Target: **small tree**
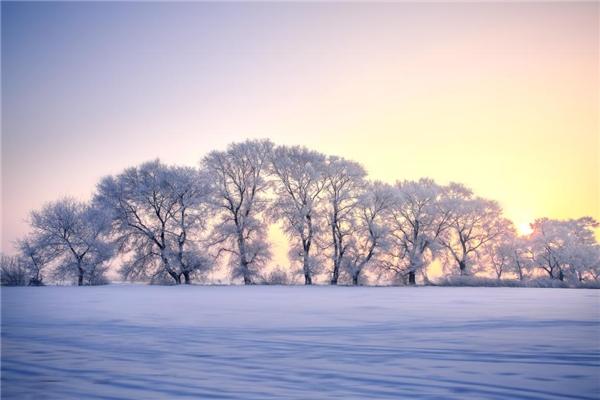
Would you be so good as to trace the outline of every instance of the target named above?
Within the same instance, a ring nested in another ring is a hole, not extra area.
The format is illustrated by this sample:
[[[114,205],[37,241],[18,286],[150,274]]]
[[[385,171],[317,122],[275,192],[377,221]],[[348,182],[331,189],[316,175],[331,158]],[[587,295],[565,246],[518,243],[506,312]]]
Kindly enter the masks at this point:
[[[508,246],[511,256],[509,270],[515,274],[519,280],[523,281],[529,275],[532,268],[532,261],[530,256],[529,241],[529,237],[515,237],[511,243]]]
[[[28,271],[29,279],[29,285],[34,286],[38,286],[43,285],[43,281],[44,277],[43,272],[59,254],[55,247],[40,241],[42,238],[35,239],[31,237],[26,237],[17,241],[17,247],[20,253],[21,259]]]
[[[3,286],[23,286],[27,285],[29,278],[28,270],[22,261],[18,256],[11,256],[0,254],[0,284]]]
[[[287,269],[280,266],[277,267],[262,277],[261,283],[267,285],[292,285],[296,283],[296,275]]]
[[[85,203],[79,202],[71,198],[66,198],[61,200],[49,203],[40,210],[31,213],[31,225],[33,229],[33,240],[42,246],[43,251],[53,255],[56,260],[57,265],[54,272],[56,279],[75,278],[78,285],[89,284],[103,271],[102,265],[114,256],[113,247],[106,239],[108,233],[110,229],[110,222],[107,215]]]
[[[569,260],[570,268],[573,277],[576,281],[581,282],[588,280],[597,280],[600,270],[600,245],[596,244],[591,245],[581,244],[574,244],[570,249],[571,254],[568,256]]]
[[[515,266],[514,263],[516,263],[518,273],[522,279],[521,259],[516,256],[515,252],[519,250],[515,249],[516,232],[511,222],[506,221],[506,226],[504,231],[493,240],[488,242],[482,246],[482,251],[478,253],[479,260],[482,264],[483,269],[489,268],[499,281],[503,277],[501,276]]]

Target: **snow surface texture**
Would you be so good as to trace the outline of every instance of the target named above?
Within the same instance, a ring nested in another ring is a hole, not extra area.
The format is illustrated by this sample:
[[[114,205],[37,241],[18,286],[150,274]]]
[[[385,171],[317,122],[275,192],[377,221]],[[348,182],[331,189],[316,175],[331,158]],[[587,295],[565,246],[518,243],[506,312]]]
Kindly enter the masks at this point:
[[[420,399],[597,399],[600,395],[600,332],[599,311],[600,291],[584,290],[504,288],[467,288],[265,287],[206,287],[198,286],[164,287],[133,285],[115,285],[99,287],[2,288],[2,399],[144,399],[215,398],[272,399],[276,398],[321,399],[415,398]]]

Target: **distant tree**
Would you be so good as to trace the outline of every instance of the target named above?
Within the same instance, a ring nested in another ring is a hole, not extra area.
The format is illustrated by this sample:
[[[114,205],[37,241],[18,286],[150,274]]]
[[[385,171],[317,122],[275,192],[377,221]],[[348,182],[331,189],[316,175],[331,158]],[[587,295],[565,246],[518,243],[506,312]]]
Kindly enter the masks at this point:
[[[417,181],[404,181],[396,183],[396,192],[397,198],[392,209],[391,219],[392,235],[394,243],[392,261],[388,266],[399,274],[408,276],[408,284],[416,284],[416,274],[424,269],[427,264],[426,256],[427,250],[432,256],[439,248],[438,240],[448,227],[451,213],[449,209],[443,206],[445,192],[445,188],[437,184],[431,179],[424,178]]]
[[[579,274],[579,278],[583,277],[583,270],[593,270],[596,263],[594,249],[597,245],[593,229],[598,227],[598,222],[588,216],[580,219],[560,220],[555,220],[544,218],[536,220],[532,225],[533,231],[530,237],[530,253],[531,259],[535,266],[546,272],[551,279],[564,280],[568,274],[575,276]]]
[[[510,221],[506,221],[505,228],[502,232],[493,239],[484,244],[481,251],[477,253],[483,268],[489,267],[499,281],[503,274],[515,267],[516,262],[517,272],[522,280],[521,259],[515,253],[518,249],[515,248],[515,243],[517,239],[514,227]]]
[[[453,184],[448,188],[447,199],[444,204],[450,214],[448,227],[438,239],[446,251],[447,258],[455,263],[458,268],[460,275],[467,275],[472,264],[479,256],[479,252],[483,250],[483,246],[494,240],[505,232],[510,222],[502,216],[502,210],[496,202],[473,196],[472,192],[461,185]]]
[[[42,245],[44,251],[52,254],[56,261],[55,276],[59,279],[75,278],[78,285],[91,284],[98,280],[98,276],[103,274],[104,270],[103,265],[114,256],[113,247],[107,238],[110,227],[110,221],[106,214],[86,203],[79,202],[71,198],[64,199],[46,204],[42,209],[31,213],[31,221],[33,241]]]
[[[186,285],[190,283],[192,274],[204,271],[208,266],[209,262],[207,258],[201,255],[195,240],[202,233],[207,215],[205,207],[210,190],[206,181],[197,170],[192,168],[167,166],[156,160],[127,169],[115,177],[110,176],[103,179],[98,186],[94,201],[97,206],[111,215],[113,232],[122,254],[131,256],[123,264],[121,272],[125,278],[132,279],[140,278],[153,280],[159,275],[169,275],[175,284],[181,284],[184,277]]]
[[[574,273],[574,277],[579,283],[587,280],[598,280],[600,277],[600,245],[596,243],[591,244],[579,243],[575,243],[570,250],[569,260],[572,271]]]
[[[60,252],[57,251],[56,247],[41,240],[48,239],[47,235],[39,238],[26,237],[17,241],[17,248],[20,254],[20,257],[28,272],[29,280],[29,285],[34,286],[38,286],[43,285],[43,273],[53,260],[59,256]]]
[[[509,271],[513,272],[517,277],[521,281],[527,278],[532,268],[532,264],[529,251],[529,241],[527,237],[520,237],[516,236],[510,243],[505,244],[505,251],[510,252],[510,256]]]
[[[325,156],[320,153],[299,146],[289,147],[280,146],[274,150],[272,160],[273,172],[277,178],[275,203],[272,208],[272,219],[283,221],[286,234],[295,242],[289,254],[294,258],[299,256],[303,269],[306,285],[313,284],[312,279],[315,267],[311,251],[319,230],[319,203],[323,195],[327,182],[325,178],[326,162]]]
[[[280,266],[279,266],[274,269],[268,273],[262,276],[261,283],[268,285],[292,285],[296,283],[295,275],[288,270]]]
[[[600,245],[595,243],[594,245],[588,246],[585,251],[581,256],[581,260],[578,261],[578,266],[576,267],[579,271],[578,276],[580,281],[587,280],[593,280],[597,281],[600,280]]]
[[[381,250],[387,248],[389,241],[389,230],[388,226],[389,214],[395,203],[396,199],[394,191],[391,186],[380,182],[375,182],[368,185],[358,201],[353,211],[352,227],[348,242],[348,255],[344,265],[351,277],[353,285],[359,285],[361,274],[365,268],[381,254]]]
[[[217,220],[214,226],[211,247],[218,247],[217,255],[229,253],[234,278],[242,277],[245,284],[252,284],[261,269],[271,256],[270,247],[266,237],[267,228],[262,216],[267,206],[266,194],[270,186],[267,176],[272,148],[272,143],[267,140],[250,140],[240,143],[230,144],[225,151],[213,151],[202,160],[201,165],[209,176],[212,190],[211,202],[217,211]]]
[[[350,245],[349,238],[354,229],[353,222],[354,210],[364,189],[366,172],[360,164],[334,156],[328,156],[325,164],[324,175],[325,182],[324,193],[327,221],[331,231],[330,245],[332,250],[332,257],[333,267],[331,279],[331,285],[337,285],[341,268],[346,260],[345,256]]]
[[[17,256],[11,256],[0,254],[0,284],[3,286],[23,286],[27,285],[29,278],[28,271],[21,259]]]

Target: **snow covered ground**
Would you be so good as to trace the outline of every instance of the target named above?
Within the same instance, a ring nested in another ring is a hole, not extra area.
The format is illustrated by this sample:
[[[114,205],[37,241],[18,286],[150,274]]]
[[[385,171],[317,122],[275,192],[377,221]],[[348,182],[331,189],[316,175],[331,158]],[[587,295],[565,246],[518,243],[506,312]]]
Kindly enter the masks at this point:
[[[583,290],[502,288],[479,288],[253,287],[155,287],[136,285],[114,285],[103,287],[2,288],[2,399],[177,399],[181,398],[308,399],[416,398],[421,399],[596,399],[600,397],[600,291]]]

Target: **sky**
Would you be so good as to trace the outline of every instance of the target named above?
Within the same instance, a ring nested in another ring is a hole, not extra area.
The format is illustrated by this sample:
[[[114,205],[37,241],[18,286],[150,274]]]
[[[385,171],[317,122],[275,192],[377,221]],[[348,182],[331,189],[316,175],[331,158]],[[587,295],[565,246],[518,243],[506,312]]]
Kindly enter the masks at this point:
[[[297,144],[359,161],[366,167],[371,178],[387,181],[430,177],[441,183],[463,182],[479,195],[497,200],[517,226],[541,217],[576,218],[587,215],[600,219],[599,135],[599,3],[593,3],[204,3],[2,3],[2,161],[2,251],[12,252],[12,241],[26,233],[28,212],[64,195],[88,200],[101,177],[156,157],[166,162],[195,166],[205,153],[248,138],[269,138],[278,144]],[[285,258],[284,243],[277,243],[279,258]]]

